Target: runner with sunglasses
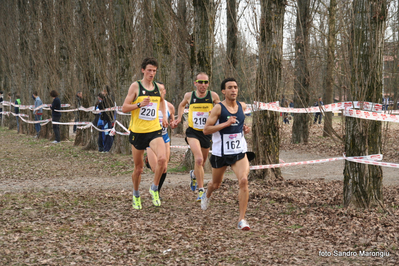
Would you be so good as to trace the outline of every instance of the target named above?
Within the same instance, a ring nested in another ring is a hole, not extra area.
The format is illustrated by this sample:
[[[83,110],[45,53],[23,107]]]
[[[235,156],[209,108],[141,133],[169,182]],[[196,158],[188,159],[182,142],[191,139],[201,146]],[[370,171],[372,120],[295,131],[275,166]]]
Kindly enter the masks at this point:
[[[198,185],[198,193],[197,202],[200,202],[204,194],[204,166],[208,156],[211,144],[212,135],[203,135],[203,129],[211,111],[214,105],[220,102],[220,99],[217,93],[208,90],[209,84],[209,78],[207,74],[203,72],[197,74],[194,84],[196,90],[185,94],[183,99],[179,105],[177,118],[174,122],[174,126],[176,126],[180,123],[186,105],[189,104],[188,121],[189,126],[186,131],[186,141],[189,145],[194,156],[195,162],[194,170],[189,171],[191,180],[190,186],[192,191],[196,190]]]

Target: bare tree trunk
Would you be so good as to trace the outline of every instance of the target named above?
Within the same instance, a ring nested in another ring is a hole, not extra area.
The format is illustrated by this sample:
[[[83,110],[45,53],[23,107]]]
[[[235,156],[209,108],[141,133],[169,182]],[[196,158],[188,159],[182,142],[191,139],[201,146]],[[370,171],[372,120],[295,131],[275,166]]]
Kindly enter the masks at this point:
[[[212,67],[214,47],[214,27],[215,15],[214,0],[193,0],[194,12],[194,56],[193,60],[194,64],[194,72],[197,73],[201,71],[207,73],[211,78],[212,74]]]
[[[191,38],[188,32],[188,27],[187,8],[185,0],[179,0],[178,4],[177,17],[177,29],[178,33],[177,44],[177,56],[176,65],[177,73],[176,78],[175,89],[173,94],[169,94],[172,98],[172,102],[175,106],[175,110],[178,110],[178,106],[184,94],[188,87],[187,85],[192,82],[190,77],[187,79],[192,71],[189,66],[190,66],[190,52]],[[183,134],[183,123],[180,123],[176,129],[175,128],[175,133],[179,134]]]
[[[384,25],[387,13],[386,1],[357,0],[353,2],[353,15],[351,39],[352,51],[351,57],[352,77],[351,95],[355,99],[373,102],[381,102],[382,98],[382,67],[383,61],[382,56],[384,36]],[[374,204],[383,204],[382,183],[382,170],[380,166],[368,165],[346,161],[344,172],[344,206],[354,205],[355,207],[367,208]],[[346,132],[345,151],[347,156],[358,156],[381,153],[381,122],[346,117]]]
[[[286,1],[275,1],[261,0],[261,9],[262,13],[260,25],[259,60],[256,82],[256,100],[263,102],[269,102],[278,100],[279,94],[279,86],[281,79],[282,61],[283,30],[285,7]],[[256,155],[256,164],[274,164],[279,162],[279,147],[280,143],[279,126],[279,115],[277,112],[265,111],[254,112],[252,129],[253,135],[253,148]],[[279,168],[256,171],[252,175],[259,178],[282,179],[281,172]]]
[[[236,0],[227,0],[227,7],[226,11],[227,15],[227,58],[226,77],[233,77],[237,71],[235,71],[237,64],[237,48],[238,38],[237,15],[237,11]]]
[[[327,41],[328,45],[327,54],[327,64],[326,87],[326,92],[324,104],[328,104],[333,103],[334,74],[335,62],[335,51],[336,33],[336,29],[335,25],[336,21],[336,12],[337,4],[336,0],[330,0],[329,14],[328,21],[328,25],[329,29]],[[323,113],[325,117],[324,124],[324,129],[323,136],[331,136],[333,130],[332,123],[332,112]]]
[[[309,83],[309,71],[308,67],[307,56],[309,45],[310,12],[310,0],[298,0],[295,40],[295,52],[296,56],[295,65],[295,69],[296,77],[294,85],[295,94],[294,99],[295,107],[300,108],[304,108],[308,107],[310,102]],[[295,114],[292,132],[292,143],[308,143],[309,131],[309,114]]]

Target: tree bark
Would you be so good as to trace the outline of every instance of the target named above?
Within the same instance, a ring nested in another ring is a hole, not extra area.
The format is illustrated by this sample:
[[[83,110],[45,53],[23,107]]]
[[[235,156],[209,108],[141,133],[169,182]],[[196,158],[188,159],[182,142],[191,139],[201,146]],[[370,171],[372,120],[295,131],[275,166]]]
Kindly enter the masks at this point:
[[[309,85],[309,69],[307,60],[308,56],[310,21],[310,0],[298,0],[295,39],[295,53],[296,57],[295,64],[295,72],[296,78],[294,84],[294,103],[296,108],[304,108],[309,107],[310,100]],[[292,143],[308,143],[309,131],[309,114],[295,114],[294,119],[292,133]]]
[[[211,79],[212,73],[212,69],[214,46],[214,29],[215,13],[214,0],[193,0],[194,14],[194,54],[192,59],[194,63],[194,73],[203,72],[207,73]]]
[[[386,1],[355,0],[353,4],[354,11],[352,25],[351,40],[352,50],[351,59],[352,79],[351,94],[354,99],[380,103],[382,99],[382,80],[383,76],[382,68],[383,60],[382,56],[384,36],[384,24],[387,13]],[[368,165],[346,161],[344,171],[344,207],[352,205],[363,208],[368,208],[375,204],[379,205],[383,204],[382,183],[382,170],[380,166]],[[346,132],[345,151],[347,156],[358,156],[381,153],[382,142],[381,139],[381,122],[346,117]]]
[[[227,7],[226,11],[227,15],[227,60],[226,77],[234,77],[236,71],[235,71],[237,64],[237,48],[238,38],[237,15],[237,9],[236,0],[227,0]]]
[[[333,103],[334,74],[335,62],[335,51],[336,33],[336,29],[335,25],[336,21],[336,12],[337,4],[336,0],[330,0],[329,12],[328,23],[329,30],[327,40],[328,45],[327,52],[327,63],[326,86],[326,92],[324,102],[325,104],[329,104]],[[327,137],[331,135],[333,131],[332,122],[333,112],[327,112],[323,114],[325,115],[323,136]]]
[[[282,63],[283,28],[284,20],[285,6],[286,2],[281,0],[271,1],[261,0],[261,11],[262,13],[260,25],[259,60],[256,82],[256,100],[262,102],[270,102],[278,100],[279,94],[279,85],[281,81]],[[274,164],[279,162],[279,147],[280,143],[279,126],[279,113],[270,111],[258,111],[253,113],[253,124],[252,128],[253,138],[253,150],[256,155],[256,164]],[[273,169],[268,169],[251,172],[252,176],[265,179],[282,179],[280,167]]]

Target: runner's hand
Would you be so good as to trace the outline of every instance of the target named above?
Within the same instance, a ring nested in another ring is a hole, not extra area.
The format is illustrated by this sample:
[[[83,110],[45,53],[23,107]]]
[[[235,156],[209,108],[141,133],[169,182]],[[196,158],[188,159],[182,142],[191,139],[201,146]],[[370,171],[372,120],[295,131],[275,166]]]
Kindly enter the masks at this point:
[[[228,126],[229,126],[236,123],[236,116],[230,116],[228,120],[227,119]]]
[[[168,120],[164,118],[162,118],[162,126],[165,128],[169,127],[168,126]]]
[[[243,128],[244,134],[248,134],[250,131],[250,127],[246,125],[243,125]]]
[[[149,96],[143,100],[140,105],[140,107],[143,107],[149,105],[150,101],[150,97]]]

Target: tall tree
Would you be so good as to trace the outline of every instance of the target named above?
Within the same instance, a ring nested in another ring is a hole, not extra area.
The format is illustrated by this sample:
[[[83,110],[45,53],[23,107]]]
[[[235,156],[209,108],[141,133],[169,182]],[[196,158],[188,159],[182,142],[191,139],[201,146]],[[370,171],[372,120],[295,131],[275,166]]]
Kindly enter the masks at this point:
[[[363,100],[373,102],[381,102],[382,98],[383,60],[384,25],[387,14],[387,4],[386,0],[355,0],[353,3],[353,14],[351,38],[351,70],[352,77],[351,88],[351,92],[353,99]],[[368,165],[346,161],[344,171],[344,206],[348,206],[352,204],[357,207],[367,208],[376,203],[383,204],[382,183],[382,170],[380,166]],[[377,154],[381,153],[381,122],[377,121],[346,117],[346,128],[345,151],[347,156],[360,156],[370,154]]]
[[[296,78],[294,84],[294,104],[296,108],[304,108],[308,107],[310,102],[309,83],[309,72],[307,56],[308,56],[309,40],[309,32],[311,20],[310,19],[310,0],[297,0],[297,12],[295,38],[295,53],[296,57],[295,64],[295,72]],[[307,143],[309,135],[309,114],[295,114],[292,132],[292,143]]]
[[[335,53],[336,31],[336,14],[337,4],[336,0],[330,0],[330,3],[328,15],[328,27],[329,29],[327,39],[327,63],[326,86],[326,90],[324,102],[326,104],[334,103],[333,102],[334,74],[335,62]],[[325,113],[324,128],[323,136],[331,136],[333,128],[332,127],[332,112]]]
[[[178,110],[178,106],[189,84],[192,84],[192,80],[190,76],[191,72],[190,65],[190,49],[192,44],[192,40],[189,34],[189,30],[190,25],[188,17],[187,2],[186,0],[179,0],[178,3],[176,18],[177,35],[176,42],[177,45],[176,50],[176,69],[177,73],[174,88],[174,93],[169,94],[169,99],[171,98],[176,110]],[[181,122],[176,129],[176,133],[183,134],[183,125]]]
[[[212,74],[212,67],[214,47],[214,34],[215,12],[214,0],[193,0],[194,14],[194,44],[193,57],[191,61],[193,67],[194,73],[203,72],[207,73],[211,78]]]
[[[278,100],[279,94],[279,85],[281,81],[282,65],[283,29],[286,0],[261,0],[261,14],[259,44],[259,60],[256,81],[256,100],[263,102],[270,102]],[[256,163],[261,164],[274,164],[279,162],[279,147],[280,143],[279,126],[279,114],[275,112],[267,111],[254,112],[252,129],[253,133],[253,151],[257,154]],[[281,171],[278,167],[274,169],[268,169],[254,172],[254,175],[259,178],[281,178]]]
[[[237,63],[237,50],[238,38],[237,15],[237,0],[227,0],[227,6],[226,10],[227,16],[227,59],[226,76],[230,77],[234,76]]]

